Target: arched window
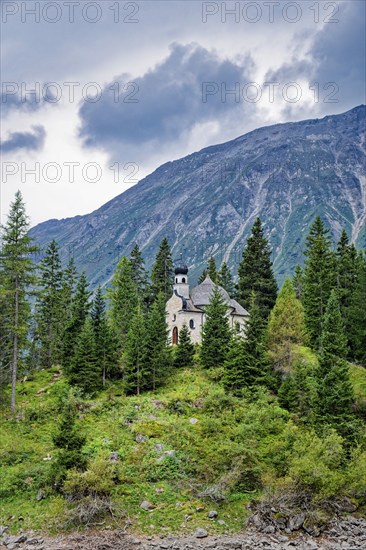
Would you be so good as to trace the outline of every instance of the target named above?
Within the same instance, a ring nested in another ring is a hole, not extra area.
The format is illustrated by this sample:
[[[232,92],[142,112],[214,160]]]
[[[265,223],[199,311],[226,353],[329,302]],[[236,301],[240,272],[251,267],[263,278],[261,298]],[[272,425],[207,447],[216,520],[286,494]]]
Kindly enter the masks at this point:
[[[190,329],[194,329],[195,328],[195,324],[193,319],[190,319],[189,324]]]
[[[178,343],[178,328],[176,327],[174,327],[172,333],[172,343],[173,345],[177,345]]]
[[[186,283],[186,280],[183,276],[182,281],[182,283]]]
[[[176,276],[175,281],[177,284],[178,282],[178,278]]]

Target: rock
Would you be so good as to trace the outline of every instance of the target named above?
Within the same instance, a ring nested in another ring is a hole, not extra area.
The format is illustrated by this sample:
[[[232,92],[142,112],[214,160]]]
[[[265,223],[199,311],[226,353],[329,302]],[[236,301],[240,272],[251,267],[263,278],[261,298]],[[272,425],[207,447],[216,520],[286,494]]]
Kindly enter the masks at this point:
[[[194,418],[191,418],[189,421],[190,424],[194,425],[198,423],[198,419]]]
[[[208,514],[208,518],[213,519],[217,517],[218,516],[218,512],[215,510],[211,510]]]
[[[138,443],[145,443],[147,441],[147,437],[141,434],[137,434],[135,438],[135,441]]]
[[[37,494],[36,497],[36,501],[38,502],[46,498],[46,496],[45,492],[41,489],[40,489]]]
[[[160,457],[156,460],[159,462],[163,461],[164,459],[168,457],[173,458],[175,455],[176,451],[174,450],[170,450],[168,451],[164,451]]]
[[[164,450],[164,445],[162,444],[155,444],[155,450],[158,452],[163,452]]]
[[[0,524],[0,535],[1,537],[4,536],[4,535],[9,528],[8,526],[1,526]]]
[[[148,501],[144,501],[140,504],[140,508],[146,511],[151,511],[155,509],[155,506],[153,504]]]
[[[271,534],[275,533],[276,530],[274,526],[273,525],[269,525],[263,529],[263,533],[267,534]]]
[[[205,508],[201,506],[202,507],[197,507],[196,510],[196,512],[200,512],[204,511]]]
[[[195,537],[198,538],[204,538],[208,537],[208,533],[205,529],[201,528],[197,528],[195,532]]]
[[[226,525],[225,521],[223,520],[218,520],[217,523],[223,526]]]
[[[110,461],[115,462],[116,462],[120,459],[119,458],[118,452],[111,452],[110,455]]]
[[[290,531],[295,531],[300,530],[302,526],[306,518],[305,519],[305,514],[297,514],[299,515],[290,516],[288,520],[288,527]]]

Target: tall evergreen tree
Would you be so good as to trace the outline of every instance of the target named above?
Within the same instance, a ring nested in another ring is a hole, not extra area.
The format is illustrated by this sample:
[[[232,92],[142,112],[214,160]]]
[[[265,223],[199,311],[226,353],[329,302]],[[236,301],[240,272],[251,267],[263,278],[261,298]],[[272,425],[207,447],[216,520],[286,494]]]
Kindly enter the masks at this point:
[[[215,367],[223,366],[224,362],[226,358],[231,338],[231,334],[228,319],[228,307],[216,285],[210,298],[210,302],[205,309],[205,322],[202,331],[202,343],[200,357],[203,366],[208,369]]]
[[[235,293],[235,287],[232,274],[226,262],[223,262],[217,275],[217,284],[225,289],[231,297],[233,297]]]
[[[91,318],[94,336],[96,356],[101,377],[104,385],[105,387],[106,379],[116,373],[117,357],[117,343],[113,337],[113,333],[108,323],[106,312],[106,304],[100,285],[97,289],[93,302],[91,313]]]
[[[62,329],[65,312],[63,308],[62,292],[63,274],[59,252],[59,247],[54,239],[46,249],[44,257],[40,264],[40,285],[41,287],[36,307],[37,329],[38,336],[40,343],[40,357],[42,365],[49,368],[62,359]]]
[[[123,377],[127,393],[135,393],[139,396],[143,389],[151,387],[151,370],[148,346],[148,337],[145,319],[140,306],[139,305],[132,320],[127,336],[125,350],[122,357],[123,371]]]
[[[217,283],[217,271],[215,259],[212,255],[209,259],[207,267],[207,273],[211,279],[214,283]]]
[[[72,307],[71,317],[64,333],[63,350],[63,365],[67,374],[75,349],[77,339],[83,328],[89,313],[91,304],[90,301],[91,293],[89,289],[89,284],[83,271],[78,278],[74,297]]]
[[[345,360],[347,340],[344,333],[344,329],[338,297],[334,289],[330,295],[325,313],[321,338],[321,352],[317,374],[317,414],[319,425],[330,424],[343,436],[347,436],[353,416],[352,408],[354,400],[353,388],[350,380],[348,364]]]
[[[167,373],[170,366],[170,354],[167,346],[168,334],[168,328],[166,320],[166,302],[164,293],[160,292],[147,315],[147,347],[150,360],[151,380],[151,387],[154,391],[159,384],[166,379]]]
[[[130,260],[132,271],[132,278],[137,290],[139,301],[141,303],[145,303],[148,305],[150,296],[150,292],[148,280],[148,275],[147,271],[145,267],[145,262],[143,258],[142,254],[138,245],[136,244],[131,252],[130,256]]]
[[[171,297],[174,279],[174,267],[169,243],[167,238],[164,238],[161,243],[151,273],[152,293],[154,300],[160,292],[163,292],[167,301]]]
[[[294,274],[292,279],[292,283],[295,291],[296,297],[296,298],[302,302],[303,298],[304,290],[303,285],[304,287],[304,276],[302,267],[298,264],[295,269]]]
[[[270,356],[276,368],[282,370],[290,370],[293,358],[293,354],[296,346],[304,344],[305,332],[305,324],[303,307],[300,301],[296,298],[296,294],[290,279],[287,277],[278,296],[274,307],[271,312],[268,325],[268,335],[267,342]]]
[[[293,413],[297,414],[300,419],[308,423],[312,423],[314,419],[314,406],[316,395],[316,386],[314,377],[311,373],[306,362],[302,361],[293,366],[292,371],[283,381],[278,393],[278,398],[280,406],[288,410]]]
[[[323,323],[323,319],[331,290],[335,284],[335,271],[334,256],[331,250],[331,241],[329,235],[329,231],[325,229],[324,224],[319,216],[317,217],[310,229],[306,242],[307,247],[305,253],[306,258],[304,274],[304,295],[303,302],[307,329],[311,346],[315,349],[319,349],[319,338],[322,333]]]
[[[91,319],[87,318],[83,326],[76,339],[74,352],[67,371],[70,384],[79,387],[85,392],[89,394],[93,394],[101,388],[102,384],[102,379],[100,365],[97,355],[95,336]]]
[[[16,387],[18,372],[19,360],[26,346],[27,334],[29,329],[30,309],[27,293],[30,285],[36,281],[33,275],[34,265],[30,255],[37,250],[28,234],[29,224],[25,209],[25,205],[20,190],[15,194],[15,200],[11,204],[7,223],[3,228],[2,245],[0,255],[0,284],[2,300],[5,307],[2,316],[6,339],[4,343],[5,349],[10,352],[11,376],[11,410],[16,411]]]
[[[138,289],[135,283],[131,262],[128,258],[123,257],[117,265],[108,294],[111,305],[110,315],[113,329],[118,338],[120,347],[124,349],[125,344],[128,331],[139,302]]]
[[[249,310],[250,306],[250,297],[253,290],[256,295],[256,299],[263,319],[268,319],[271,308],[274,306],[277,294],[277,284],[273,272],[271,258],[271,251],[267,240],[264,235],[264,233],[260,219],[258,217],[254,223],[251,235],[248,239],[238,271],[239,278],[238,285],[238,298],[240,303]]]
[[[187,367],[192,366],[195,352],[195,349],[191,339],[190,332],[188,326],[184,323],[179,333],[178,344],[175,349],[174,366],[179,367],[185,366]]]
[[[366,366],[366,285],[366,256],[360,251],[357,256],[356,261],[356,279],[352,291],[348,315],[349,325],[347,329],[348,331],[351,355],[354,360]]]

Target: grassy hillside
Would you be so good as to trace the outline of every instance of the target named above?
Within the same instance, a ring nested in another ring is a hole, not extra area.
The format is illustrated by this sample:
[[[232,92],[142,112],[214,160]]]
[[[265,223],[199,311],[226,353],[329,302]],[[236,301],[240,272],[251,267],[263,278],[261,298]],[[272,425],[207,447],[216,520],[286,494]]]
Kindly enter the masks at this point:
[[[76,396],[79,415],[78,424],[88,439],[83,451],[90,464],[99,457],[100,477],[110,463],[111,453],[118,453],[118,461],[113,462],[113,484],[111,498],[115,506],[115,517],[102,518],[106,523],[123,525],[132,522],[134,531],[148,533],[185,531],[190,532],[196,527],[209,527],[211,533],[240,530],[249,514],[247,507],[250,501],[276,489],[285,491],[294,487],[311,489],[320,499],[344,493],[356,499],[356,487],[365,482],[365,473],[359,472],[360,456],[352,458],[346,468],[340,457],[339,441],[334,433],[320,439],[298,419],[279,407],[276,398],[266,393],[240,399],[226,395],[220,384],[198,369],[177,371],[160,390],[139,396],[125,396],[117,382],[92,400]],[[67,521],[68,513],[76,505],[47,487],[47,477],[56,452],[51,439],[59,421],[59,411],[68,387],[60,371],[55,368],[36,373],[19,384],[19,408],[16,417],[12,417],[8,409],[3,408],[0,424],[1,439],[0,462],[2,471],[0,515],[0,524],[8,524],[14,532],[20,528],[54,531],[73,526]],[[352,376],[358,400],[366,400],[366,370],[352,367]],[[140,505],[145,499],[154,505],[152,513],[141,510]],[[216,510],[219,516],[212,521],[207,517],[210,510]],[[310,366],[314,359],[309,355],[308,359]],[[364,452],[360,459],[366,461]]]

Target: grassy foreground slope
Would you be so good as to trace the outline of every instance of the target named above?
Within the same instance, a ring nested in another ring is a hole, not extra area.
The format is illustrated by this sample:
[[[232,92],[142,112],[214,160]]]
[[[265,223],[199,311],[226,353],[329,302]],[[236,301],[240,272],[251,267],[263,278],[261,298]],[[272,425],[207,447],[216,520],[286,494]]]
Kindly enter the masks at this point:
[[[241,530],[249,513],[247,507],[251,500],[276,490],[308,489],[320,500],[344,494],[355,500],[363,482],[366,495],[365,451],[345,461],[338,436],[332,432],[326,437],[319,438],[312,430],[279,406],[276,398],[265,393],[249,398],[235,398],[225,393],[218,382],[211,380],[198,368],[177,371],[160,390],[139,396],[125,396],[118,382],[93,399],[77,399],[79,414],[78,425],[88,439],[83,451],[90,464],[99,459],[100,476],[106,464],[110,464],[111,453],[118,453],[118,460],[113,462],[114,482],[110,495],[115,507],[115,517],[102,518],[104,524],[123,525],[130,522],[136,533],[191,532],[197,527],[209,528],[211,533]],[[52,532],[72,526],[67,520],[69,512],[76,504],[51,490],[46,483],[56,452],[51,439],[59,420],[61,404],[68,387],[60,371],[55,368],[38,372],[19,384],[18,414],[14,417],[3,407],[0,424],[0,460],[1,472],[0,497],[0,524],[10,525],[13,532],[19,529],[42,529]],[[366,400],[366,370],[351,366],[351,374],[358,400]],[[139,507],[144,499],[153,504],[154,510],[148,513]],[[214,521],[208,518],[209,510],[217,510],[218,516]]]

